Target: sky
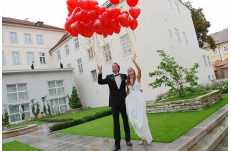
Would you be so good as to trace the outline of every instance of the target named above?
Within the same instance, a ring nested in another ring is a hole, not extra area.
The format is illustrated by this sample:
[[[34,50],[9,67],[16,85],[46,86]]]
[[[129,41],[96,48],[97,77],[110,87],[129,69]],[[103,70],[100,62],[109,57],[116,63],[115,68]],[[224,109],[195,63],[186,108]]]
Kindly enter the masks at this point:
[[[39,21],[43,21],[45,23],[43,24],[51,25],[59,27],[64,28],[65,19],[66,19],[68,11],[67,12],[66,5],[66,0],[3,0],[2,2],[1,0],[2,12],[2,16],[4,17],[8,17],[25,20],[24,19],[29,17],[29,21],[35,22]],[[228,0],[191,0],[192,4],[194,8],[199,8],[199,7],[203,8],[206,19],[211,22],[211,26],[209,29],[209,34],[214,33],[228,27]],[[107,0],[98,0],[98,1],[100,5],[106,1]]]

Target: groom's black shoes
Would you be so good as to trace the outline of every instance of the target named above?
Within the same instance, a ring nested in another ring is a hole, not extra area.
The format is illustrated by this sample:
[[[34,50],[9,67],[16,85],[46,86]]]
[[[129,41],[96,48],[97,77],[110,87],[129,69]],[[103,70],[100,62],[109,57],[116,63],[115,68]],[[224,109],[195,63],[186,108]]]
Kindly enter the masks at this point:
[[[120,146],[115,146],[113,150],[114,151],[118,151],[120,148]]]
[[[126,141],[126,143],[128,146],[132,146],[132,143],[130,141]]]

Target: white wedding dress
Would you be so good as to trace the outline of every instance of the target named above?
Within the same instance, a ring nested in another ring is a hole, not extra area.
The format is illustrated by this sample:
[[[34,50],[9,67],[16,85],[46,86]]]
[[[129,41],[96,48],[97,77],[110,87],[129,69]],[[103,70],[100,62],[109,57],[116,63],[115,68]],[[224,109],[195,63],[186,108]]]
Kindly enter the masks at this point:
[[[148,121],[146,113],[146,105],[145,100],[143,95],[140,91],[141,87],[141,85],[136,78],[135,82],[133,86],[133,87],[130,85],[128,86],[129,90],[129,94],[126,98],[126,106],[127,114],[134,129],[137,135],[144,140],[148,141],[146,142],[151,142],[153,139],[148,125]]]

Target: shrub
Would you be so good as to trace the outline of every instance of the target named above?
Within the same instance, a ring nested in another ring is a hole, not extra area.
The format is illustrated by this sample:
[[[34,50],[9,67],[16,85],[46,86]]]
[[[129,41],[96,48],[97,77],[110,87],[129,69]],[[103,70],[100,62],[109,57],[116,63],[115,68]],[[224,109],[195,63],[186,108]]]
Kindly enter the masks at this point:
[[[67,119],[42,119],[39,121],[46,122],[64,122],[73,120],[73,118],[69,118]]]
[[[53,125],[54,126],[49,127],[50,131],[55,131],[67,128],[81,124],[87,122],[100,118],[107,116],[112,114],[111,109],[110,110],[106,110],[101,112],[96,112],[96,114],[90,116],[86,116],[81,119],[73,120],[62,123],[60,123]]]

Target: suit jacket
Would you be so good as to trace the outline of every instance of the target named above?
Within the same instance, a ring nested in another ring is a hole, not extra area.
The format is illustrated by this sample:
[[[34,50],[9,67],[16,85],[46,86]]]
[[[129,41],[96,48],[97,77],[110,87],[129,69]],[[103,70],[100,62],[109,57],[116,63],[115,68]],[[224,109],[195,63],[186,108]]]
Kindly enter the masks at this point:
[[[102,73],[98,75],[98,84],[102,85],[104,84],[108,84],[110,93],[109,96],[109,106],[118,106],[120,105],[125,106],[126,90],[126,85],[125,80],[127,79],[127,75],[125,74],[120,74],[121,80],[121,84],[119,90],[118,88],[115,81],[115,77],[114,74],[107,75],[105,79],[102,79]]]

